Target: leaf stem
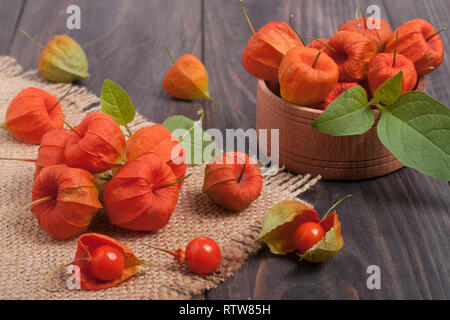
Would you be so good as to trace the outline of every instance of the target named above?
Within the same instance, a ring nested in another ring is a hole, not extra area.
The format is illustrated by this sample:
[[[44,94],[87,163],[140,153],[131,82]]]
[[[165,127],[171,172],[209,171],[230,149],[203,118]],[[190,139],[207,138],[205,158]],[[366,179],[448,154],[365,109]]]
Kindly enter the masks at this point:
[[[322,52],[322,50],[320,50],[317,55],[313,63],[312,68],[315,68],[319,58]]]
[[[0,157],[0,160],[8,160],[15,161],[32,162],[37,162],[37,159],[33,159],[17,158],[8,158]]]
[[[181,143],[188,134],[197,126],[201,123],[204,117],[204,113],[202,109],[199,109],[198,114],[200,115],[200,119],[194,123],[194,125],[179,139],[179,143]]]
[[[25,30],[21,30],[22,33],[34,44],[42,49],[44,49],[44,45],[42,45],[42,44],[38,42],[28,34]]]
[[[329,49],[335,53],[338,51],[326,43],[322,41],[317,38],[312,37],[308,37],[306,38],[311,40],[316,41],[325,46]]]
[[[171,186],[176,185],[180,183],[190,177],[193,174],[189,174],[184,177],[176,181],[166,184],[159,186],[152,186],[152,191],[157,191],[157,190]]]
[[[58,111],[58,115],[64,123],[65,124],[69,127],[71,131],[75,132],[77,134],[82,138],[83,136],[73,127],[68,123],[65,120],[59,112]]]
[[[37,204],[47,201],[48,201],[56,197],[56,195],[52,195],[50,196],[44,197],[34,201],[20,209],[18,213],[13,217],[13,222],[11,223],[15,224],[16,223],[18,218],[21,213],[30,208],[34,205]]]
[[[256,33],[250,20],[247,14],[243,5],[243,1],[242,0],[238,0],[240,7],[244,15],[251,30],[253,35],[255,35],[255,33]]]
[[[57,272],[65,267],[67,267],[76,263],[89,263],[91,262],[91,258],[82,258],[62,265],[48,272],[47,273],[44,278],[43,285],[44,289],[49,292],[58,292],[58,290],[56,290],[48,288],[47,283],[51,275]]]
[[[297,35],[300,39],[303,45],[304,47],[305,45],[305,43],[300,33],[296,28],[293,22],[294,15],[292,13],[290,16],[290,24],[292,28]]]
[[[356,22],[359,27],[361,27],[361,25],[359,21],[359,12],[360,8],[359,4],[356,8],[355,17]]]
[[[429,41],[430,40],[437,35],[444,31],[446,31],[447,27],[448,26],[446,26],[442,28],[438,31],[432,35],[427,38],[426,37],[426,41]]]
[[[163,248],[162,248],[145,243],[144,244],[144,245],[154,249],[162,251],[172,255],[179,264],[181,264],[183,263],[185,259],[185,255],[184,251],[180,248],[176,250],[170,250]]]
[[[55,107],[56,109],[56,106],[62,102],[65,97],[69,94],[72,88],[71,86],[61,98],[59,98],[59,99],[56,103],[56,104],[51,107],[50,110],[51,112]]]
[[[176,62],[171,52],[168,48],[165,48],[165,49],[169,56],[173,64]]]
[[[128,134],[128,137],[131,137],[132,133],[132,132],[127,124],[125,124],[124,127],[126,130]]]
[[[350,195],[346,195],[346,196],[342,198],[338,201],[331,207],[328,210],[325,215],[322,219],[322,220],[327,218],[327,217],[332,210],[343,201],[348,198],[352,196]]]
[[[396,34],[396,39],[394,51],[393,58],[393,62],[392,67],[395,67],[396,58],[397,52],[397,48],[398,40],[399,32],[397,29]]]
[[[364,29],[367,29],[367,22],[364,12],[360,6],[358,4],[356,11],[356,19],[358,26],[362,27],[361,26],[361,24],[359,22],[359,16],[358,12],[361,12],[361,14],[363,18],[364,25]]]
[[[242,161],[243,163],[243,168],[237,180],[238,185],[239,184],[244,174],[246,167],[246,163],[245,159],[243,159],[240,157],[236,155],[234,155],[234,157]]]

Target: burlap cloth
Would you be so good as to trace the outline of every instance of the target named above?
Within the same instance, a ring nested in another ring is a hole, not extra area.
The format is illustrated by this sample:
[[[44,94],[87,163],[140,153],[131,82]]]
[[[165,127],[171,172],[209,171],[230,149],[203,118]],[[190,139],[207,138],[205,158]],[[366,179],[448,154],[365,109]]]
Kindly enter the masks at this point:
[[[122,242],[132,249],[136,255],[149,264],[148,270],[137,274],[127,281],[114,288],[100,291],[68,290],[65,283],[69,275],[61,271],[50,279],[50,287],[61,290],[56,293],[50,293],[43,289],[43,279],[46,273],[59,265],[72,261],[77,245],[76,239],[61,241],[55,240],[42,229],[30,211],[23,213],[14,225],[13,218],[19,209],[30,202],[34,167],[32,163],[9,161],[0,161],[0,248],[0,299],[182,299],[215,287],[237,271],[248,256],[257,252],[261,246],[257,239],[265,215],[274,204],[285,199],[293,199],[316,183],[319,177],[304,176],[281,172],[274,176],[265,176],[262,194],[248,209],[239,213],[231,213],[217,206],[202,193],[204,166],[200,165],[188,168],[188,172],[193,174],[183,186],[176,208],[167,226],[155,233],[131,232],[110,225],[104,212],[100,212],[94,220],[88,231],[106,234]],[[169,248],[184,248],[190,240],[199,236],[211,237],[220,245],[223,255],[222,263],[216,272],[207,276],[197,276],[189,272],[185,265],[179,266],[170,255],[154,251],[142,244],[146,242]],[[59,97],[67,91],[71,84],[51,84],[44,81],[36,71],[24,72],[12,57],[0,57],[0,122],[4,121],[5,109],[18,92],[30,86],[42,88]],[[79,123],[84,116],[86,111],[99,111],[99,98],[84,88],[74,86],[69,94],[61,103],[69,123]],[[35,158],[39,147],[18,142],[2,129],[0,135],[0,157],[14,157]],[[138,115],[130,129],[134,130],[152,123]]]

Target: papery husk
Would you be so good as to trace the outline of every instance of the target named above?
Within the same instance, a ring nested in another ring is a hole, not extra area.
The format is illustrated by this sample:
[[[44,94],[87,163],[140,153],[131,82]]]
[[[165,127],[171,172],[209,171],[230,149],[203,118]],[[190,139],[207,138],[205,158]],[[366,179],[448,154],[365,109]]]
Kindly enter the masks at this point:
[[[429,40],[425,40],[437,32],[435,28],[427,21],[423,19],[416,19],[407,22],[396,29],[386,43],[385,53],[393,53],[395,49],[396,37],[396,31],[398,31],[397,53],[401,54],[413,62],[419,77],[432,72],[441,65],[444,55],[444,48],[441,36],[438,34],[434,36]]]
[[[314,68],[313,65],[320,51],[312,48],[301,47],[303,48],[292,48],[284,57],[279,69],[279,73],[280,93],[282,98],[291,103],[303,106],[312,106],[320,103],[337,84],[339,75],[339,69],[335,62],[328,56],[322,52],[319,57]]]
[[[302,42],[289,25],[284,22],[273,21],[265,25],[251,37],[243,51],[241,60],[244,68],[250,74],[259,79],[273,81],[278,81],[278,69],[285,54],[293,47],[303,47]]]
[[[369,64],[368,75],[368,80],[371,93],[374,94],[377,89],[384,83],[402,71],[403,71],[402,87],[401,94],[411,91],[416,87],[418,78],[416,70],[412,62],[404,56],[398,53],[396,55],[395,62],[395,66],[393,66],[393,54],[385,53],[381,53],[374,57]]]
[[[55,35],[42,50],[38,63],[38,68],[43,77],[52,82],[60,82],[69,83],[81,78],[85,79],[89,78],[88,67],[88,62],[85,53],[80,45],[68,35]]]
[[[312,247],[303,254],[298,254],[300,258],[314,263],[327,261],[337,255],[341,249],[344,243],[341,233],[341,224],[335,210],[324,219],[320,223],[326,232],[325,237],[318,242]]]
[[[127,141],[126,156],[127,161],[133,160],[146,153],[153,152],[157,153],[161,158],[165,162],[170,166],[177,180],[183,179],[187,167],[184,149],[179,143],[177,139],[173,136],[171,132],[161,125],[157,124],[151,126],[141,128],[134,133]],[[179,152],[174,156],[172,155],[179,150]],[[181,188],[182,183],[177,185]]]
[[[256,165],[252,163],[247,154],[235,152],[230,152],[216,157],[205,168],[205,174],[203,188],[203,192],[207,194],[214,202],[228,209],[236,211],[241,211],[250,205],[253,201],[257,199],[262,189],[262,176]],[[238,179],[242,173],[242,178],[238,184]],[[245,170],[243,174],[244,164],[245,162]],[[221,161],[221,163],[216,162]]]
[[[355,18],[342,24],[338,29],[338,31],[346,31],[355,32],[360,34],[364,36],[370,41],[376,45],[378,53],[383,52],[386,44],[388,40],[392,33],[389,23],[385,20],[371,17],[372,23],[381,27],[378,28],[369,29],[367,25],[365,17],[358,17],[358,24]]]
[[[83,290],[101,290],[113,287],[118,285],[132,276],[139,271],[147,269],[147,265],[142,260],[138,259],[130,249],[122,243],[112,238],[105,235],[93,233],[88,233],[78,237],[78,245],[74,260],[76,265],[80,268],[80,285]],[[84,260],[88,261],[95,249],[103,245],[107,245],[119,249],[124,254],[125,260],[125,267],[123,273],[119,278],[109,281],[105,281],[99,280],[92,276],[89,263],[81,262]]]
[[[70,131],[63,128],[59,129],[53,129],[49,131],[44,135],[42,139],[38,150],[38,154],[36,162],[36,166],[35,177],[39,174],[42,168],[49,166],[62,164],[66,164],[66,161],[64,153],[66,145],[68,140],[71,135]]]
[[[211,99],[208,89],[208,75],[205,67],[199,59],[193,55],[189,54],[185,54],[176,61],[175,62],[168,71],[162,82],[162,87],[172,96],[179,99],[188,100],[198,99],[200,98]]]
[[[112,117],[104,113],[98,112],[94,112],[88,114],[76,128],[76,132],[72,132],[66,146],[65,153],[67,164],[73,167],[85,169],[92,173],[98,173],[109,170],[114,167],[122,165],[125,161],[125,154],[126,142],[125,137],[119,126]]]
[[[152,187],[167,185],[177,180],[171,168],[155,153],[147,153],[133,160],[127,162],[106,185],[104,189],[104,203],[109,220],[113,224],[122,228],[138,231],[154,231],[162,228],[168,223],[177,203],[179,192],[179,187],[175,185],[168,186],[157,190],[152,190]]]
[[[330,40],[327,44],[338,52],[334,52],[327,47],[323,49],[325,53],[331,57],[337,64],[339,68],[339,82],[358,82],[367,78],[368,66],[373,57],[377,54],[378,50],[375,44],[359,33],[347,31],[339,31],[330,38]]]
[[[57,128],[62,128],[64,124],[58,114],[64,117],[62,110],[57,98],[44,90],[32,87],[30,87],[21,91],[10,103],[6,112],[4,128],[15,138],[23,142],[31,144],[40,144],[43,135],[50,130]]]
[[[43,168],[40,173],[36,178],[32,190],[32,202],[50,196],[55,196],[52,199],[33,205],[31,210],[44,230],[55,238],[60,240],[67,239],[77,236],[84,232],[90,224],[93,218],[102,206],[99,200],[98,184],[93,176],[85,170],[77,168],[70,168],[65,165],[57,165]]]

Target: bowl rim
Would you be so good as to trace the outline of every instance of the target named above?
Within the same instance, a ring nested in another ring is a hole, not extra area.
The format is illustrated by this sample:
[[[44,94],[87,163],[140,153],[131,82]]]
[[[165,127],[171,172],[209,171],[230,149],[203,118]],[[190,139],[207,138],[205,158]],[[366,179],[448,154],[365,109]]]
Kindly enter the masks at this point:
[[[271,97],[271,98],[276,100],[280,103],[284,104],[284,105],[307,113],[315,118],[319,117],[325,110],[314,109],[314,108],[304,106],[296,105],[285,100],[270,90],[265,80],[258,79],[258,86],[262,89],[264,94]],[[414,91],[418,90],[421,91],[425,91],[425,81],[424,76],[420,76],[414,89]],[[373,110],[375,115],[375,119],[378,120],[381,114],[380,110],[374,107]]]

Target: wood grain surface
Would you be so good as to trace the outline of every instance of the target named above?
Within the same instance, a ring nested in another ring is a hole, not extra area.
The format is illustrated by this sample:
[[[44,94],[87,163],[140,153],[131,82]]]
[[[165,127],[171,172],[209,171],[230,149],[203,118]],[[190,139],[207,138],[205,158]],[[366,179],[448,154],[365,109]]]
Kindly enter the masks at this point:
[[[26,30],[44,44],[55,34],[66,33],[73,37],[83,46],[89,59],[91,78],[80,83],[99,95],[104,78],[109,78],[121,84],[131,96],[137,109],[151,121],[161,122],[170,115],[180,114],[195,118],[199,107],[205,108],[205,128],[254,128],[256,120],[256,80],[246,73],[240,64],[241,53],[251,34],[236,1],[214,0],[127,0],[68,1],[48,0],[33,1],[1,0],[0,5],[0,54],[14,56],[26,70],[36,68],[39,50],[21,34],[20,30]],[[411,169],[406,168],[385,177],[359,182],[342,182],[322,181],[302,196],[322,213],[339,198],[350,193],[352,197],[338,207],[345,244],[340,254],[329,262],[315,265],[306,262],[296,263],[296,256],[275,257],[265,248],[252,258],[232,277],[218,287],[194,298],[199,299],[450,299],[450,258],[449,251],[450,235],[450,188],[448,183],[425,176]],[[379,5],[383,17],[395,27],[410,19],[425,18],[438,28],[449,23],[450,8],[448,0],[423,1],[419,0],[359,0],[246,0],[245,5],[255,27],[259,28],[271,20],[288,20],[289,14],[294,14],[297,27],[305,36],[330,37],[341,23],[353,18],[357,3],[364,8],[371,4]],[[171,99],[161,88],[160,83],[171,62],[164,51],[166,46],[178,57],[185,53],[193,53],[204,61],[210,77],[210,92],[215,100],[188,102]],[[450,60],[447,53],[443,65],[427,78],[427,92],[445,104],[450,105],[449,73]],[[66,30],[66,9],[69,4],[78,4],[81,9],[81,30]],[[381,270],[381,290],[369,290],[366,285],[367,275],[366,270],[369,265],[378,265]],[[441,34],[446,48],[450,49],[449,32]]]

